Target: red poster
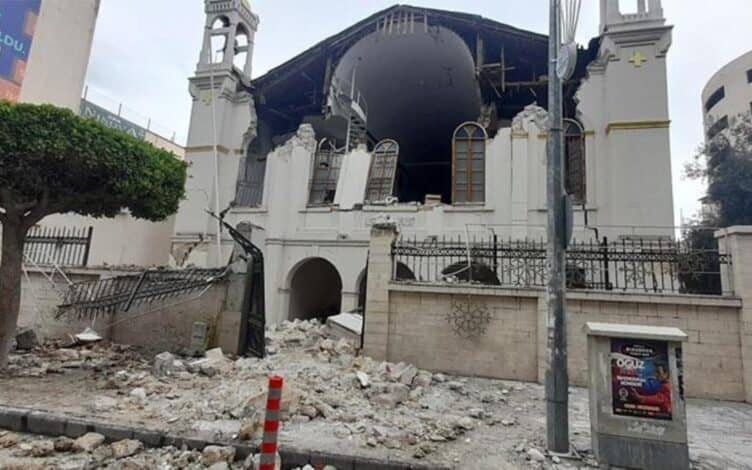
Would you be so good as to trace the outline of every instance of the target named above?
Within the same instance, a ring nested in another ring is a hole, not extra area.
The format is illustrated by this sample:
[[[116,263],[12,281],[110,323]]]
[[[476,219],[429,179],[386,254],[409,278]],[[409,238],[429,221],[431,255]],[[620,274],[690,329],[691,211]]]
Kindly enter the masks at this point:
[[[672,420],[672,396],[670,370],[668,355],[668,343],[658,341],[644,341],[629,339],[612,339],[611,350],[611,361],[613,404],[613,413],[616,415],[667,420]]]

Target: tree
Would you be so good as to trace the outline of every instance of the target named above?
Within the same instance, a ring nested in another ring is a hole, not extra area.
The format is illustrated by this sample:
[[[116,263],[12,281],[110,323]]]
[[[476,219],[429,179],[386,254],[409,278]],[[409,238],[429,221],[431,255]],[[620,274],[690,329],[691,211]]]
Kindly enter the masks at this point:
[[[690,178],[706,180],[708,185],[706,194],[702,201],[709,210],[705,210],[703,224],[723,226],[742,225],[752,225],[752,114],[748,113],[739,117],[728,130],[720,133],[701,147],[694,160],[687,168],[687,174]]]
[[[2,248],[0,260],[0,370],[7,365],[7,357],[19,314],[24,242],[27,231],[46,216],[56,213],[73,212],[84,216],[113,217],[126,208],[133,217],[159,222],[177,211],[180,200],[184,197],[186,165],[169,152],[158,149],[147,143],[78,116],[70,111],[46,105],[13,104],[0,101],[0,223],[2,227]]]

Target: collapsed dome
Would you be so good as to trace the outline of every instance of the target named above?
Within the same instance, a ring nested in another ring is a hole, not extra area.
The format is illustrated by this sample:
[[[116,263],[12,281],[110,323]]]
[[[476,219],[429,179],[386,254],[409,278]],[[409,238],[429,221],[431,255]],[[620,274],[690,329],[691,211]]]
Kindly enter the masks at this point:
[[[342,57],[334,73],[335,81],[346,88],[348,94],[354,77],[355,89],[363,95],[367,105],[367,129],[373,140],[394,139],[400,144],[397,190],[400,201],[423,201],[426,194],[441,194],[444,202],[451,202],[451,144],[454,131],[461,123],[478,120],[481,108],[481,97],[472,53],[459,35],[444,27],[410,23],[400,23],[380,28],[354,44]]]

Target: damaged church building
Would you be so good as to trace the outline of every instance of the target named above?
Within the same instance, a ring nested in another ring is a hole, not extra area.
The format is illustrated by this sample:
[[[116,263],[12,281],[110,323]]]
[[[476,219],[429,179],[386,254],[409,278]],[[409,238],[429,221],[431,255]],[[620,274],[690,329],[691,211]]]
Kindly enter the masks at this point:
[[[254,37],[260,21],[245,2],[206,0],[206,31],[195,76],[189,80],[193,106],[186,158],[191,164],[186,198],[177,216],[173,251],[185,266],[218,267],[226,264],[235,243],[225,231],[217,244],[217,221],[206,211],[229,208],[224,219],[232,225],[252,224],[251,240],[264,253],[266,320],[270,325],[289,319],[320,318],[365,307],[369,242],[373,222],[391,219],[404,237],[429,244],[437,240],[492,236],[516,240],[545,238],[546,218],[547,73],[548,37],[475,15],[400,5],[379,12],[326,39],[261,76],[251,79]],[[575,208],[575,239],[633,236],[641,226],[640,236],[671,236],[674,218],[670,156],[666,58],[671,42],[671,27],[666,25],[660,0],[651,0],[637,12],[620,12],[618,0],[602,0],[600,34],[579,50],[574,75],[564,83],[565,141],[565,185]],[[427,280],[405,263],[394,268],[401,279]]]
[[[265,354],[265,328],[289,320],[327,319],[345,312],[349,333],[359,333],[366,353],[377,359],[406,360],[426,369],[536,381],[545,331],[536,321],[545,284],[547,206],[546,185],[548,37],[476,15],[401,5],[380,11],[251,80],[254,48],[259,19],[245,0],[205,0],[206,23],[196,71],[189,81],[192,110],[185,158],[189,165],[186,195],[174,220],[170,269],[68,270],[66,293],[58,301],[54,325],[43,324],[46,337],[91,326],[107,340],[146,347],[150,352],[185,351],[199,346],[220,346],[227,354]],[[600,34],[578,49],[574,72],[564,83],[565,186],[573,209],[574,257],[567,269],[568,287],[612,297],[631,291],[674,294],[687,291],[677,265],[681,251],[675,241],[666,63],[672,29],[664,18],[660,0],[638,1],[638,12],[622,12],[618,0],[600,0]],[[428,336],[459,351],[489,346],[489,355],[520,355],[521,370],[494,370],[489,364],[478,369],[427,360],[415,352],[383,345],[397,339],[440,359]],[[522,337],[490,346],[477,338],[495,327],[481,308],[497,296],[510,297]],[[403,307],[417,311],[416,295],[433,303],[432,324],[415,322],[419,337],[412,339],[394,312]],[[479,318],[461,319],[463,332],[453,327],[452,315],[460,310]],[[394,288],[435,290],[428,293],[391,292]],[[43,316],[27,308],[27,317]]]

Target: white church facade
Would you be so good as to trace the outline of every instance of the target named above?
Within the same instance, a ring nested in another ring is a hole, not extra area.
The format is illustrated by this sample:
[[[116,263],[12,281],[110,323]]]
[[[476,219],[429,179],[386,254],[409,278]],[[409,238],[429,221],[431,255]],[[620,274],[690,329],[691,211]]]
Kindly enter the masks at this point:
[[[219,266],[227,263],[234,245],[226,231],[217,238],[217,223],[205,210],[228,209],[225,220],[234,225],[245,222],[253,223],[252,241],[264,252],[267,323],[358,309],[362,304],[370,233],[373,222],[389,218],[396,221],[403,236],[424,240],[494,234],[507,239],[543,238],[546,224],[547,37],[473,15],[399,5],[382,11],[327,39],[262,76],[251,80],[254,35],[260,22],[245,0],[206,0],[206,33],[195,76],[189,80],[193,106],[186,156],[191,166],[186,198],[176,218],[171,254],[178,265]],[[575,235],[579,240],[596,237],[671,236],[674,219],[672,188],[666,60],[673,28],[666,25],[660,0],[638,0],[636,12],[620,11],[618,0],[601,0],[600,35],[581,48],[574,76],[564,84],[566,187],[575,205]]]

